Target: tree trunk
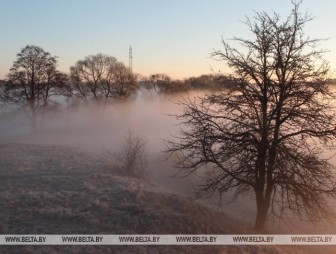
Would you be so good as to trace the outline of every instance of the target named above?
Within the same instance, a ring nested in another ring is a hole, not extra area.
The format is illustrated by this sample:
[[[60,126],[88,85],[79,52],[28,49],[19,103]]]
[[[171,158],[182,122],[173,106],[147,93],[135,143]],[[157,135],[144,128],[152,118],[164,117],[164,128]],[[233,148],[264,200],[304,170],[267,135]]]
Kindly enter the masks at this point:
[[[254,228],[258,231],[262,231],[264,230],[266,225],[267,217],[269,206],[266,201],[266,200],[263,199],[258,202],[257,200],[257,213]]]
[[[33,98],[31,98],[29,102],[30,111],[31,113],[30,117],[31,123],[31,128],[32,132],[36,132],[37,130],[37,113],[35,107],[35,99]]]
[[[260,190],[255,190],[256,199],[257,211],[255,223],[254,228],[258,231],[264,231],[265,229],[267,218],[268,212],[270,207],[270,203],[273,189],[271,186],[268,186],[265,191],[265,195],[262,187]]]

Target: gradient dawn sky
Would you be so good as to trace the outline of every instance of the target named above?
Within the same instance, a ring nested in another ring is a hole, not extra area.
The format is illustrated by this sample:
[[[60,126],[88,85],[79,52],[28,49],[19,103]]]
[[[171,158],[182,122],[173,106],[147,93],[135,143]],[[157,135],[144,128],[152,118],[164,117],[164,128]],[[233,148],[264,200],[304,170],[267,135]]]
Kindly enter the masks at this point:
[[[209,57],[213,49],[221,49],[221,37],[229,39],[235,36],[246,38],[250,36],[248,29],[242,22],[246,16],[252,17],[255,11],[274,11],[285,17],[291,11],[291,0],[256,0],[252,1],[244,0],[0,0],[0,29],[1,33],[0,48],[0,78],[5,78],[18,52],[26,45],[37,45],[54,55],[58,56],[58,63],[61,70],[68,73],[71,65],[89,55],[100,53],[111,55],[128,65],[128,57],[129,45],[133,47],[133,71],[145,75],[156,73],[165,73],[174,78],[181,78],[220,71],[224,73],[228,71],[223,63],[215,61]],[[321,43],[321,47],[329,50],[325,58],[330,61],[333,73],[335,77],[336,63],[336,0],[304,0],[301,7],[303,12],[309,11],[315,18],[306,28],[306,34],[312,37],[320,37],[330,39]]]

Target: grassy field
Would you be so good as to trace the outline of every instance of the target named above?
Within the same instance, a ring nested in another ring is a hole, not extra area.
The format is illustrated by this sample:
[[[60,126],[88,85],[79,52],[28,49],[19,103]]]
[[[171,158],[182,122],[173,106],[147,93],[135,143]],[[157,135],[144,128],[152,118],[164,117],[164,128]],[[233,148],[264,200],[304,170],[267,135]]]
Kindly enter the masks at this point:
[[[63,146],[52,146],[21,144],[0,145],[0,234],[134,234],[138,233],[165,234],[221,234],[244,233],[248,232],[244,225],[237,220],[221,212],[212,210],[190,199],[177,195],[139,179],[127,177],[123,174],[123,170],[111,162],[77,149]],[[154,247],[136,246],[107,247],[103,246],[40,246],[36,247],[28,246],[2,247],[0,253],[228,253],[232,254],[245,253],[285,253],[283,249],[275,247],[253,247],[221,246],[217,247],[201,246],[158,246]]]

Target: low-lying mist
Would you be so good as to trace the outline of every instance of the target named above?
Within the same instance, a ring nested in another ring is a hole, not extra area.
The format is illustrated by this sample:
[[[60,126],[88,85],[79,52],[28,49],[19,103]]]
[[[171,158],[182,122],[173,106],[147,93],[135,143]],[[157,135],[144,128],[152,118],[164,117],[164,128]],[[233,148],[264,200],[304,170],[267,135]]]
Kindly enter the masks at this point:
[[[146,178],[153,183],[188,197],[194,197],[194,189],[201,180],[200,176],[194,174],[184,178],[178,177],[173,177],[177,172],[171,161],[165,159],[165,140],[172,139],[177,134],[179,127],[178,122],[172,115],[179,114],[181,106],[177,103],[187,97],[191,98],[205,95],[206,91],[193,91],[171,95],[164,95],[150,94],[145,91],[139,91],[135,99],[104,106],[80,106],[70,107],[45,118],[40,131],[31,133],[29,120],[17,113],[13,114],[2,114],[0,124],[0,143],[24,143],[73,146],[95,154],[99,156],[110,156],[112,160],[117,160],[110,154],[118,154],[121,150],[125,136],[130,129],[146,139],[146,152],[148,160]],[[227,193],[221,197],[221,202],[218,196],[205,197],[201,198],[202,202],[208,205],[222,210],[252,225],[255,214],[255,206],[253,197],[245,197],[230,204],[232,193]],[[315,232],[333,232],[334,226],[323,223],[313,226],[297,221],[290,224],[295,232]],[[284,228],[288,233],[287,224]],[[279,230],[276,224],[274,229]]]
[[[110,154],[118,154],[121,150],[125,136],[130,129],[146,139],[146,150],[148,165],[146,176],[149,180],[172,191],[188,196],[193,197],[195,188],[200,180],[200,176],[192,175],[184,178],[178,177],[173,177],[177,172],[170,161],[166,160],[165,147],[165,140],[172,139],[179,129],[178,122],[172,115],[179,114],[181,106],[177,104],[186,97],[192,98],[205,95],[206,91],[193,91],[171,95],[161,95],[139,91],[135,99],[102,106],[89,106],[85,105],[70,107],[54,115],[50,115],[44,119],[41,130],[37,132],[31,132],[29,119],[17,114],[4,116],[7,121],[1,121],[1,128],[0,143],[12,143],[10,142],[74,146],[101,156],[110,156],[112,160],[116,159]],[[248,206],[227,205],[223,196],[223,205],[219,207],[219,198],[204,198],[203,201],[236,215],[239,214],[249,222],[254,216],[254,203],[250,202]]]
[[[2,131],[1,138],[1,142],[28,142],[48,144],[56,144],[76,146],[95,152],[100,152],[99,149],[107,148],[113,150],[118,148],[125,132],[129,129],[135,130],[135,131],[148,139],[148,146],[149,150],[162,148],[162,143],[161,138],[169,137],[169,132],[175,129],[173,118],[166,115],[178,112],[178,106],[173,103],[175,97],[149,96],[139,93],[136,99],[102,106],[73,106],[55,114],[45,117],[40,131],[33,133],[30,130],[30,121],[23,116],[14,115],[6,116],[6,121],[2,121],[1,126]]]

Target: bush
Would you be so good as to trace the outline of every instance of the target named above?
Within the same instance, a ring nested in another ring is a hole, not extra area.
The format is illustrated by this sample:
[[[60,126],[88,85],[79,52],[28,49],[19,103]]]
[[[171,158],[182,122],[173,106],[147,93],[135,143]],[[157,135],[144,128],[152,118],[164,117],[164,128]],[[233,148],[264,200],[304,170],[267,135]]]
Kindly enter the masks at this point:
[[[123,164],[128,175],[138,177],[143,177],[145,173],[147,164],[146,148],[147,140],[142,136],[132,130],[128,130],[127,134],[125,136],[121,153],[118,157],[119,161]]]

